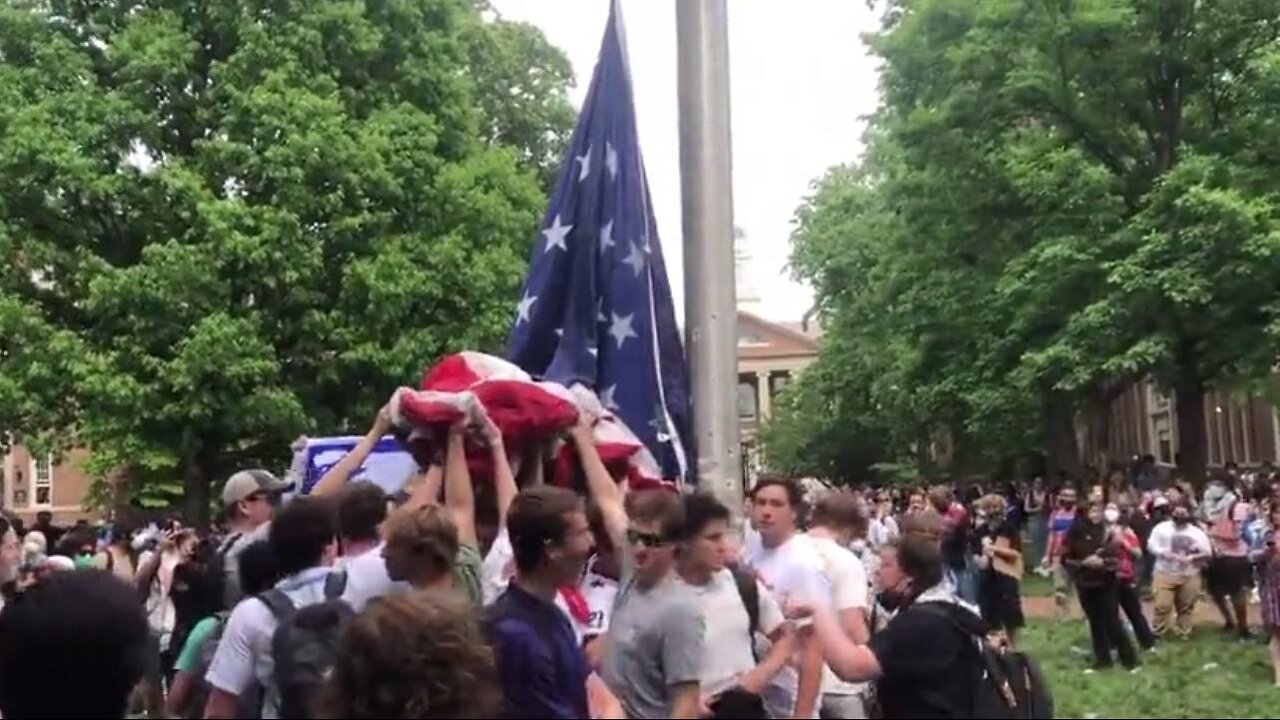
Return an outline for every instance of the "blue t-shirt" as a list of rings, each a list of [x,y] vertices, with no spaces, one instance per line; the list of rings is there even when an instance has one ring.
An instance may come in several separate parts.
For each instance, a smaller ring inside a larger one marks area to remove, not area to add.
[[[528,593],[513,582],[488,611],[485,627],[495,654],[504,695],[504,707],[501,717],[514,719],[525,718],[584,719],[589,717],[586,684],[590,672],[587,660],[567,617],[555,604]]]

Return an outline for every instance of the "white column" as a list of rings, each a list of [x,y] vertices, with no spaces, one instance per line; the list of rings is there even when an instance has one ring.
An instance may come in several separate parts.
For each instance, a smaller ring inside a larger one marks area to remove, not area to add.
[[[760,424],[771,416],[771,399],[770,372],[766,371],[759,371],[756,373],[757,381],[758,413]]]

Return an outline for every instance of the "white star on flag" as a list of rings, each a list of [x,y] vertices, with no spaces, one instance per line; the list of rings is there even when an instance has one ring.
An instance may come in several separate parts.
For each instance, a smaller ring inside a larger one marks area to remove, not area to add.
[[[616,179],[618,168],[618,157],[617,152],[611,142],[606,141],[606,158],[605,163],[612,179]]]
[[[537,300],[537,296],[533,296],[526,294],[520,302],[518,306],[518,312],[517,325],[530,321],[530,316],[531,308]]]
[[[590,162],[592,150],[592,146],[589,146],[585,154],[580,156],[575,156],[575,160],[580,164],[579,181],[580,183],[590,175]]]
[[[545,251],[549,252],[554,248],[558,248],[563,251],[567,251],[566,239],[568,234],[572,229],[574,225],[562,225],[559,213],[555,217],[551,226],[543,230],[543,235],[546,239],[546,244]]]
[[[563,337],[564,333],[564,329],[562,328],[556,328],[554,331],[558,338],[559,337]]]
[[[655,415],[653,419],[649,421],[649,425],[655,432],[655,436],[658,441],[662,443],[668,443],[671,439],[670,434],[666,432],[666,423],[663,417],[659,415]],[[661,412],[661,407],[658,412]]]
[[[615,339],[620,350],[628,338],[638,338],[638,335],[631,326],[634,319],[634,313],[622,317],[613,312],[611,326],[609,332]]]
[[[616,244],[612,236],[614,221],[610,220],[601,230],[600,239],[600,250],[602,252],[608,248],[612,247]]]
[[[617,385],[615,384],[607,388],[601,393],[600,398],[601,404],[607,409],[617,411],[619,407],[616,402],[615,397],[617,389]]]
[[[633,269],[636,277],[639,277],[645,266],[645,257],[639,246],[633,243],[631,247],[631,252],[622,262],[628,265]]]

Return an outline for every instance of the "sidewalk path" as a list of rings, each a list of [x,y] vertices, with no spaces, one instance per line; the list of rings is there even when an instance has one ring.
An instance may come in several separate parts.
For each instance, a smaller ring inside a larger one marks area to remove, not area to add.
[[[1055,619],[1055,607],[1052,597],[1036,596],[1023,596],[1023,603],[1024,613],[1028,619]],[[1195,617],[1196,625],[1222,625],[1222,619],[1217,609],[1209,599],[1205,598],[1197,605]],[[1260,609],[1258,605],[1250,605],[1250,620],[1252,625],[1257,626],[1261,624]],[[1077,602],[1072,601],[1072,617],[1083,618],[1082,613]],[[1146,600],[1143,604],[1148,618],[1152,616],[1152,603]]]

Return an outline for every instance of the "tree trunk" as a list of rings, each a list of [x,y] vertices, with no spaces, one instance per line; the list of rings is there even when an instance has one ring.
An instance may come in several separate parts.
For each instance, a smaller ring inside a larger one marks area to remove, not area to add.
[[[1179,448],[1177,464],[1181,474],[1197,488],[1202,487],[1206,478],[1207,454],[1207,441],[1204,411],[1204,399],[1206,391],[1204,382],[1196,378],[1179,380],[1175,386],[1175,397],[1178,426],[1178,444]]]
[[[1086,413],[1088,433],[1088,442],[1087,457],[1103,475],[1108,472],[1112,461],[1110,442],[1111,436],[1111,405],[1113,398],[1106,392],[1099,390],[1091,394]]]
[[[1083,472],[1074,422],[1075,405],[1070,396],[1062,392],[1048,391],[1044,398],[1044,427],[1048,470],[1051,478],[1057,478],[1061,472],[1076,485],[1082,480]]]
[[[190,459],[184,471],[184,513],[187,522],[193,524],[201,530],[208,529],[210,521],[210,482],[207,472],[200,462]]]

